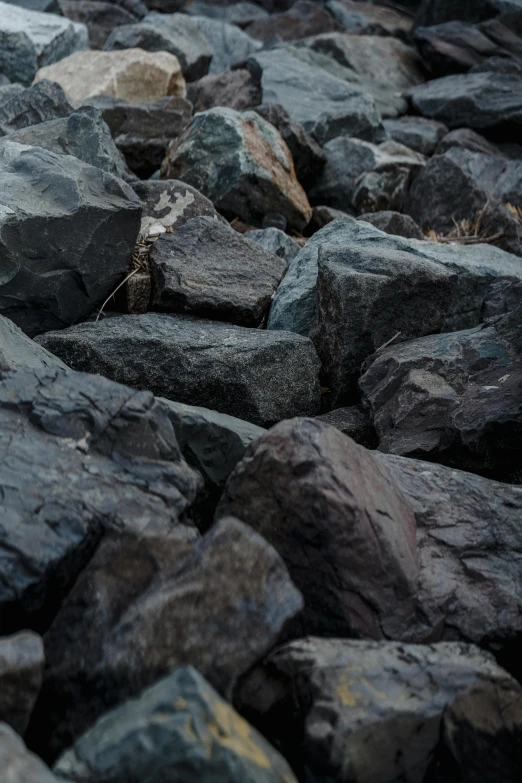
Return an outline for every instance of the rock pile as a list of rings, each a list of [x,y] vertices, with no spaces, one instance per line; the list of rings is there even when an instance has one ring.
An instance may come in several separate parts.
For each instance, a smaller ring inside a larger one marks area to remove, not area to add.
[[[0,779],[11,783],[519,783],[522,770],[522,4],[517,0],[253,0],[7,0],[0,7]]]

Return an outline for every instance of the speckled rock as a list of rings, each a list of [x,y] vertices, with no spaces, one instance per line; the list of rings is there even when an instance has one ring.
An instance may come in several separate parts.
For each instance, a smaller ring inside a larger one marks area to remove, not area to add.
[[[265,250],[282,258],[288,263],[295,258],[301,248],[299,244],[287,234],[280,230],[274,227],[263,229],[259,229],[247,231],[244,236],[262,246]]]
[[[43,79],[37,84],[25,89],[20,85],[9,85],[9,92],[0,92],[0,136],[7,135],[17,130],[55,119],[67,117],[73,109],[61,87],[57,84]]]
[[[442,123],[422,117],[408,116],[395,119],[390,119],[384,120],[383,124],[386,131],[393,140],[402,144],[426,156],[433,154],[437,146],[448,132],[448,128]]]
[[[142,202],[143,210],[140,233],[144,236],[148,236],[152,232],[162,233],[160,228],[176,230],[193,218],[201,216],[210,217],[225,222],[223,218],[217,213],[211,201],[194,188],[181,181],[173,180],[157,181],[150,180],[146,181],[138,181],[132,184],[132,188]]]
[[[6,371],[24,368],[45,369],[49,368],[60,369],[67,369],[66,365],[58,358],[32,340],[11,321],[7,318],[0,316],[0,374]]]

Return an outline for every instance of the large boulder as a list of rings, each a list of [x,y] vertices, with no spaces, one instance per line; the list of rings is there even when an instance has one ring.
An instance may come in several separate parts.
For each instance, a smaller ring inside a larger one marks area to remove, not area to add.
[[[430,336],[389,347],[370,359],[359,383],[364,397],[371,407],[380,442],[380,449],[387,452],[436,460],[468,470],[485,471],[499,479],[522,470],[522,450],[520,446],[522,431],[522,418],[519,401],[522,390],[522,347],[519,339],[522,326],[522,305],[492,324],[460,332]]]
[[[121,51],[81,51],[64,58],[54,64],[39,69],[35,77],[36,82],[45,78],[58,83],[72,101],[81,102],[88,98],[102,94],[127,100],[132,103],[139,103],[167,96],[179,96],[184,97],[186,88],[179,61],[175,56],[167,52],[146,52],[138,48]]]
[[[263,665],[254,672],[242,690],[241,705],[272,739],[278,741],[304,780],[334,780],[340,783],[389,783],[399,780],[421,783],[425,781],[456,781],[486,783],[500,779],[515,783],[522,760],[522,687],[488,656],[471,645],[453,643],[424,646],[331,639],[305,638],[290,643],[271,654]]]
[[[234,783],[297,783],[288,764],[280,754],[224,700],[192,666],[181,666],[136,697],[103,716],[76,741],[58,760],[54,767],[55,773],[77,783],[90,783],[94,779],[99,783],[129,783],[129,769],[135,780],[146,780],[153,773],[156,781],[177,780],[185,783],[218,780]]]
[[[162,178],[180,179],[195,187],[211,200],[219,211],[231,219],[238,217],[248,223],[260,224],[267,213],[278,212],[284,216],[291,227],[302,230],[310,220],[311,210],[306,195],[296,176],[290,151],[277,130],[255,112],[238,112],[221,106],[198,114],[168,151],[162,166]]]
[[[101,374],[180,402],[199,405],[238,417],[262,426],[268,426],[289,416],[318,413],[320,401],[318,375],[320,363],[311,340],[291,333],[253,329],[190,317],[148,313],[143,315],[114,317],[95,323],[85,323],[60,332],[49,332],[39,338],[39,342],[75,368]]]
[[[131,530],[175,533],[201,485],[201,479],[184,463],[170,420],[149,392],[140,393],[97,376],[85,375],[52,367],[5,372],[0,383],[1,442],[5,451],[0,469],[3,491],[0,542],[0,560],[3,575],[0,587],[0,623],[4,634],[27,627],[45,630],[63,597],[89,558],[104,530]],[[190,527],[183,524],[181,534],[195,536]]]
[[[250,70],[260,81],[263,103],[280,103],[288,113],[292,121],[299,123],[322,144],[338,136],[352,136],[372,141],[382,132],[380,118],[373,99],[361,89],[331,75],[323,69],[308,64],[284,49],[276,49],[252,55],[247,62]]]
[[[67,597],[45,639],[46,667],[44,681],[28,735],[36,748],[46,751],[48,759],[66,748],[111,707],[119,705],[170,672],[175,665],[192,664],[224,697],[229,699],[238,680],[279,641],[288,623],[301,611],[302,597],[291,581],[282,559],[262,537],[236,519],[229,518],[214,526],[202,539],[192,545],[165,537],[133,537],[122,534],[105,539]]]
[[[20,82],[25,85],[30,85],[38,69],[56,62],[76,51],[87,48],[88,42],[87,28],[55,14],[33,11],[8,3],[0,2],[0,72],[4,73],[11,81]]]
[[[89,316],[115,288],[128,269],[139,229],[142,205],[134,192],[121,180],[74,157],[11,142],[7,139],[0,142],[0,185],[2,208],[0,214],[0,249],[3,259],[0,275],[0,313],[7,316],[31,336],[49,329],[62,328]]]
[[[185,313],[247,326],[257,327],[266,318],[272,297],[286,270],[286,262],[211,217],[194,217],[173,233],[164,233],[154,244],[150,253],[150,265],[152,280],[152,307],[163,312]]]
[[[0,723],[0,762],[4,779],[10,783],[64,783],[63,779],[56,778],[40,759],[35,755],[27,750],[20,736],[5,724]]]
[[[202,16],[192,16],[191,18],[200,32],[209,43],[213,53],[208,73],[215,74],[222,73],[245,61],[249,56],[259,50],[262,46],[261,42],[255,40],[234,24],[228,24],[224,20]]]
[[[3,93],[0,93],[0,135],[2,136],[23,128],[59,118],[66,118],[73,110],[62,89],[59,85],[47,80],[43,80],[29,88],[8,92],[3,98]]]
[[[44,664],[44,652],[42,639],[39,635],[30,631],[23,631],[13,635],[0,637],[0,720],[22,735],[26,728],[42,683]]]

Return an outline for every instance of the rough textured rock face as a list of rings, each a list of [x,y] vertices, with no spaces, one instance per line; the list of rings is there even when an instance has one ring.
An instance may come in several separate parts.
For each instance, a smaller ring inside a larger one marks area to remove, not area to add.
[[[211,217],[196,217],[187,222],[173,233],[163,235],[154,243],[150,255],[150,263],[152,278],[152,308],[165,312],[185,313],[252,327],[259,326],[267,314],[272,297],[286,270],[286,261],[267,251]]]
[[[262,20],[255,20],[247,29],[248,34],[254,38],[264,41],[269,41],[275,36],[282,40],[302,39],[312,35],[334,31],[340,31],[343,27],[325,9],[307,0],[298,0],[288,10],[280,14],[273,15]]]
[[[435,335],[388,348],[368,362],[360,382],[361,390],[372,408],[375,424],[380,437],[380,449],[387,452],[433,459],[468,470],[485,471],[496,476],[508,475],[522,468],[519,445],[522,423],[519,400],[522,389],[522,377],[520,333],[522,310],[521,306],[491,325],[444,335]]]
[[[194,188],[182,182],[174,180],[166,181],[145,181],[132,183],[133,189],[140,199],[143,206],[143,214],[141,226],[141,233],[147,236],[153,227],[161,226],[176,231],[188,221],[199,216],[206,217],[211,217],[222,221],[211,202]]]
[[[81,102],[92,96],[103,94],[137,103],[167,96],[179,96],[184,97],[186,88],[179,61],[175,56],[167,52],[146,52],[138,48],[115,52],[85,51],[77,52],[52,65],[40,68],[35,77],[36,82],[45,79],[57,82],[64,90],[71,100]]]
[[[147,778],[153,770],[158,780],[178,779],[186,781],[209,780],[225,780],[229,783],[297,783],[289,766],[280,754],[224,700],[192,666],[178,668],[140,695],[104,716],[61,756],[54,768],[55,772],[79,783],[90,783],[94,776],[99,783],[127,783],[130,768],[135,777]],[[187,731],[188,724],[194,731]]]
[[[3,633],[27,627],[45,628],[66,592],[91,554],[104,529],[170,531],[182,519],[201,485],[200,479],[183,461],[170,421],[149,392],[137,392],[102,378],[49,368],[6,372],[0,383],[1,446],[5,453],[1,468],[1,483],[4,488],[2,531],[0,537],[0,558],[3,576],[0,592],[0,619]]]
[[[248,34],[237,27],[217,19],[206,18],[205,16],[193,16],[192,19],[199,30],[208,41],[213,51],[212,59],[210,64],[209,73],[214,74],[219,74],[229,70],[238,64],[245,62],[250,55],[260,49],[263,44],[251,38]]]
[[[38,69],[55,62],[80,49],[86,48],[88,39],[86,27],[54,14],[36,12],[3,1],[0,5],[0,70],[12,81],[30,85]]]
[[[420,227],[410,216],[389,210],[387,211],[380,211],[372,213],[361,214],[358,219],[367,222],[374,226],[378,229],[388,234],[409,238],[422,240],[424,236]]]
[[[30,631],[24,631],[10,636],[1,636],[0,644],[0,720],[8,725],[20,734],[24,733],[41,686],[44,666],[44,654],[43,643],[40,636]]]
[[[320,364],[312,342],[296,334],[252,329],[186,316],[173,316],[149,313],[144,315],[115,317],[96,323],[85,323],[61,332],[50,332],[40,337],[39,342],[74,368],[101,374],[177,401],[209,408],[264,426],[294,415],[319,413],[320,391],[318,376]]]
[[[3,267],[0,273],[0,312],[11,319],[31,337],[47,329],[62,328],[90,315],[112,291],[127,271],[139,228],[141,205],[134,193],[123,181],[70,156],[60,155],[35,147],[28,147],[5,140],[0,143],[0,181],[1,185],[0,250],[3,256]],[[57,269],[57,253],[63,260]]]
[[[411,149],[424,155],[428,156],[434,153],[437,146],[448,133],[448,128],[442,123],[421,117],[410,116],[394,119],[388,119],[383,122],[384,128],[393,140]]]
[[[35,710],[35,726],[39,726],[38,715],[46,717],[36,741],[45,747],[46,733],[49,740],[49,755],[55,755],[76,740],[106,709],[121,703],[181,664],[191,664],[222,694],[228,699],[236,682],[276,644],[286,625],[302,608],[301,596],[292,583],[282,560],[272,547],[251,529],[234,519],[230,518],[222,521],[193,546],[166,538],[133,538],[121,535],[104,542],[69,594],[45,639],[47,665],[41,694]],[[84,632],[86,622],[91,630],[87,639]]]
[[[249,71],[245,68],[237,68],[239,69],[219,74],[210,74],[205,76],[193,85],[189,85],[189,96],[194,105],[194,112],[198,113],[217,106],[226,106],[241,112],[254,107],[261,103],[262,97],[260,86],[256,84]]]
[[[201,16],[220,20],[243,29],[253,22],[262,19],[268,18],[268,12],[259,5],[242,0],[238,2],[234,2],[226,6],[213,5],[201,0],[197,0],[188,7],[185,7],[184,12],[194,16]]]
[[[326,6],[333,17],[342,24],[347,33],[366,35],[394,36],[398,38],[406,37],[412,26],[412,18],[396,9],[367,3],[363,4],[349,0],[327,0]],[[406,8],[409,4],[407,0],[401,5]]]
[[[0,761],[5,779],[12,783],[62,783],[62,781],[55,777],[40,759],[35,755],[28,752],[21,738],[6,724],[0,723]]]
[[[10,320],[0,315],[0,374],[6,371],[26,368],[31,369],[52,369],[56,370],[61,369],[66,370],[67,366],[59,359],[44,348],[33,341]]]
[[[98,0],[59,0],[59,6],[62,14],[73,21],[82,23],[87,27],[90,49],[103,49],[105,43],[115,26],[134,24],[138,18],[124,8],[110,2],[102,2]]]
[[[360,445],[364,446],[369,449],[375,449],[378,445],[378,438],[371,417],[366,409],[361,405],[357,405],[343,408],[338,408],[315,417],[320,421],[336,428]]]
[[[340,135],[352,136],[372,141],[382,132],[380,120],[374,101],[361,89],[331,75],[322,69],[310,66],[283,48],[252,55],[247,62],[252,73],[260,79],[263,103],[281,104],[288,113],[292,121],[299,123],[322,144]]]
[[[263,229],[257,229],[246,232],[244,236],[260,245],[269,252],[285,260],[288,264],[300,251],[300,245],[293,239],[282,231],[273,227]]]
[[[23,128],[59,118],[68,116],[73,110],[60,86],[47,80],[42,81],[26,89],[17,90],[7,95],[4,100],[0,97],[0,135],[6,135]]]
[[[267,213],[278,212],[286,218],[290,226],[300,230],[309,222],[311,211],[306,195],[296,177],[292,158],[287,146],[275,128],[254,112],[237,112],[228,108],[216,108],[196,115],[186,130],[169,150],[162,166],[162,177],[180,179],[195,187],[212,200],[216,208],[232,219],[238,217],[246,222],[260,224]]]
[[[244,687],[242,696],[247,712],[281,742],[304,779],[335,780],[344,783],[369,783],[376,780],[389,783],[394,780],[453,780],[489,782],[499,775],[514,783],[521,760],[519,740],[522,732],[522,690],[519,684],[495,663],[492,658],[470,645],[451,643],[427,646],[405,645],[334,639],[326,640],[311,637],[293,642],[275,651]],[[295,727],[295,714],[300,716]]]

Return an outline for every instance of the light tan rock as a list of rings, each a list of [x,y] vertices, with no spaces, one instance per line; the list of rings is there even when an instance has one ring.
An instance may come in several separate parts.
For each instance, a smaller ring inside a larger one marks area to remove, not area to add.
[[[179,61],[176,56],[166,52],[148,52],[137,48],[117,51],[99,51],[89,50],[76,52],[54,64],[38,69],[34,82],[46,79],[56,82],[63,88],[71,101],[81,101],[95,95],[108,95],[136,103],[153,100],[167,96],[185,96],[186,88]]]

